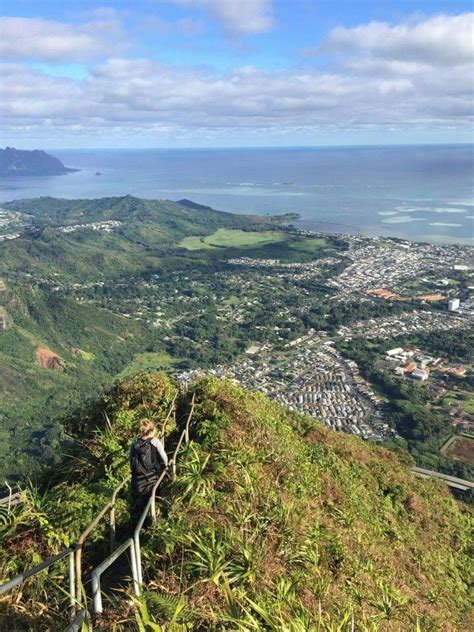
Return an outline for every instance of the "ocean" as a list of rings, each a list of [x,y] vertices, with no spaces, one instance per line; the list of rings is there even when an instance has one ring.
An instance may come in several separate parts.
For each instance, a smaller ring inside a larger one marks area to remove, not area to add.
[[[82,170],[65,176],[0,178],[0,202],[21,198],[48,196],[68,198],[93,198],[128,194],[151,199],[189,199],[216,209],[240,213],[273,214],[295,212],[302,216],[295,226],[331,232],[357,233],[369,236],[390,236],[423,241],[474,244],[474,145],[436,146],[339,147],[331,148],[127,150],[47,150],[68,166]]]

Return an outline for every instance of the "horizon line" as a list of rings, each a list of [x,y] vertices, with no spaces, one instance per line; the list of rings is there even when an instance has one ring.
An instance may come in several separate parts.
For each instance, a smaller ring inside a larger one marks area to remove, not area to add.
[[[44,151],[79,150],[89,151],[93,150],[102,151],[154,151],[158,150],[175,151],[228,150],[260,150],[283,149],[311,149],[368,148],[412,147],[474,147],[474,140],[466,142],[446,142],[402,143],[380,143],[340,144],[314,145],[260,145],[256,146],[248,145],[216,146],[191,146],[175,147],[171,146],[137,147],[126,146],[118,147],[76,147],[72,146],[54,147],[44,147]],[[4,148],[9,147],[13,149],[19,149],[7,144]],[[29,150],[20,149],[24,152]]]

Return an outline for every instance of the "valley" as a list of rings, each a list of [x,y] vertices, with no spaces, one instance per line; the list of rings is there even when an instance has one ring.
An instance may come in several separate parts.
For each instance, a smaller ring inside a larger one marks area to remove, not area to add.
[[[469,310],[472,252],[471,247],[429,245],[390,239],[318,234],[285,226],[286,218],[224,214],[185,200],[178,203],[125,197],[94,200],[22,200],[6,204],[4,211],[26,227],[21,235],[2,244],[0,361],[3,373],[1,427],[5,437],[2,472],[13,479],[41,472],[41,464],[57,458],[55,444],[67,441],[62,422],[86,401],[93,400],[118,377],[130,377],[142,371],[161,370],[186,380],[205,371],[230,376],[250,389],[259,389],[293,409],[309,413],[330,427],[411,450],[420,465],[440,468],[447,473],[470,477],[472,465],[440,454],[439,447],[455,429],[446,392],[460,387],[468,404],[472,397],[472,314]],[[392,375],[393,369],[379,365],[385,349],[398,346],[400,341],[427,347],[451,333],[465,340],[465,350],[459,360],[465,369],[461,377],[448,372],[458,366],[443,349],[432,349],[444,357],[446,372],[423,383]],[[460,296],[464,310],[447,312],[448,300]],[[408,428],[425,423],[419,437]],[[380,285],[385,281],[386,298],[381,298]],[[437,419],[428,431],[424,420]],[[435,286],[439,290],[433,301],[429,293]],[[404,400],[403,420],[397,407]]]

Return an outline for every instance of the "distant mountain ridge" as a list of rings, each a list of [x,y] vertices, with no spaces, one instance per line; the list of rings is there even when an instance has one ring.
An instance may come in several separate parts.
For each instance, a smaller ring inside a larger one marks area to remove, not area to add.
[[[0,176],[41,176],[62,175],[73,172],[80,170],[66,167],[60,160],[52,156],[41,150],[20,150],[10,147],[4,149],[0,149]]]

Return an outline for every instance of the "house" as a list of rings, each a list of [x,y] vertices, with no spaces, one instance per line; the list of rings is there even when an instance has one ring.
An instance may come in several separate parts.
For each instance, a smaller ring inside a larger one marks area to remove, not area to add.
[[[387,356],[391,357],[403,353],[403,348],[398,347],[400,348],[395,348],[387,351],[386,354]]]
[[[411,374],[412,377],[423,381],[427,380],[429,375],[429,369],[427,368],[416,368]]]

